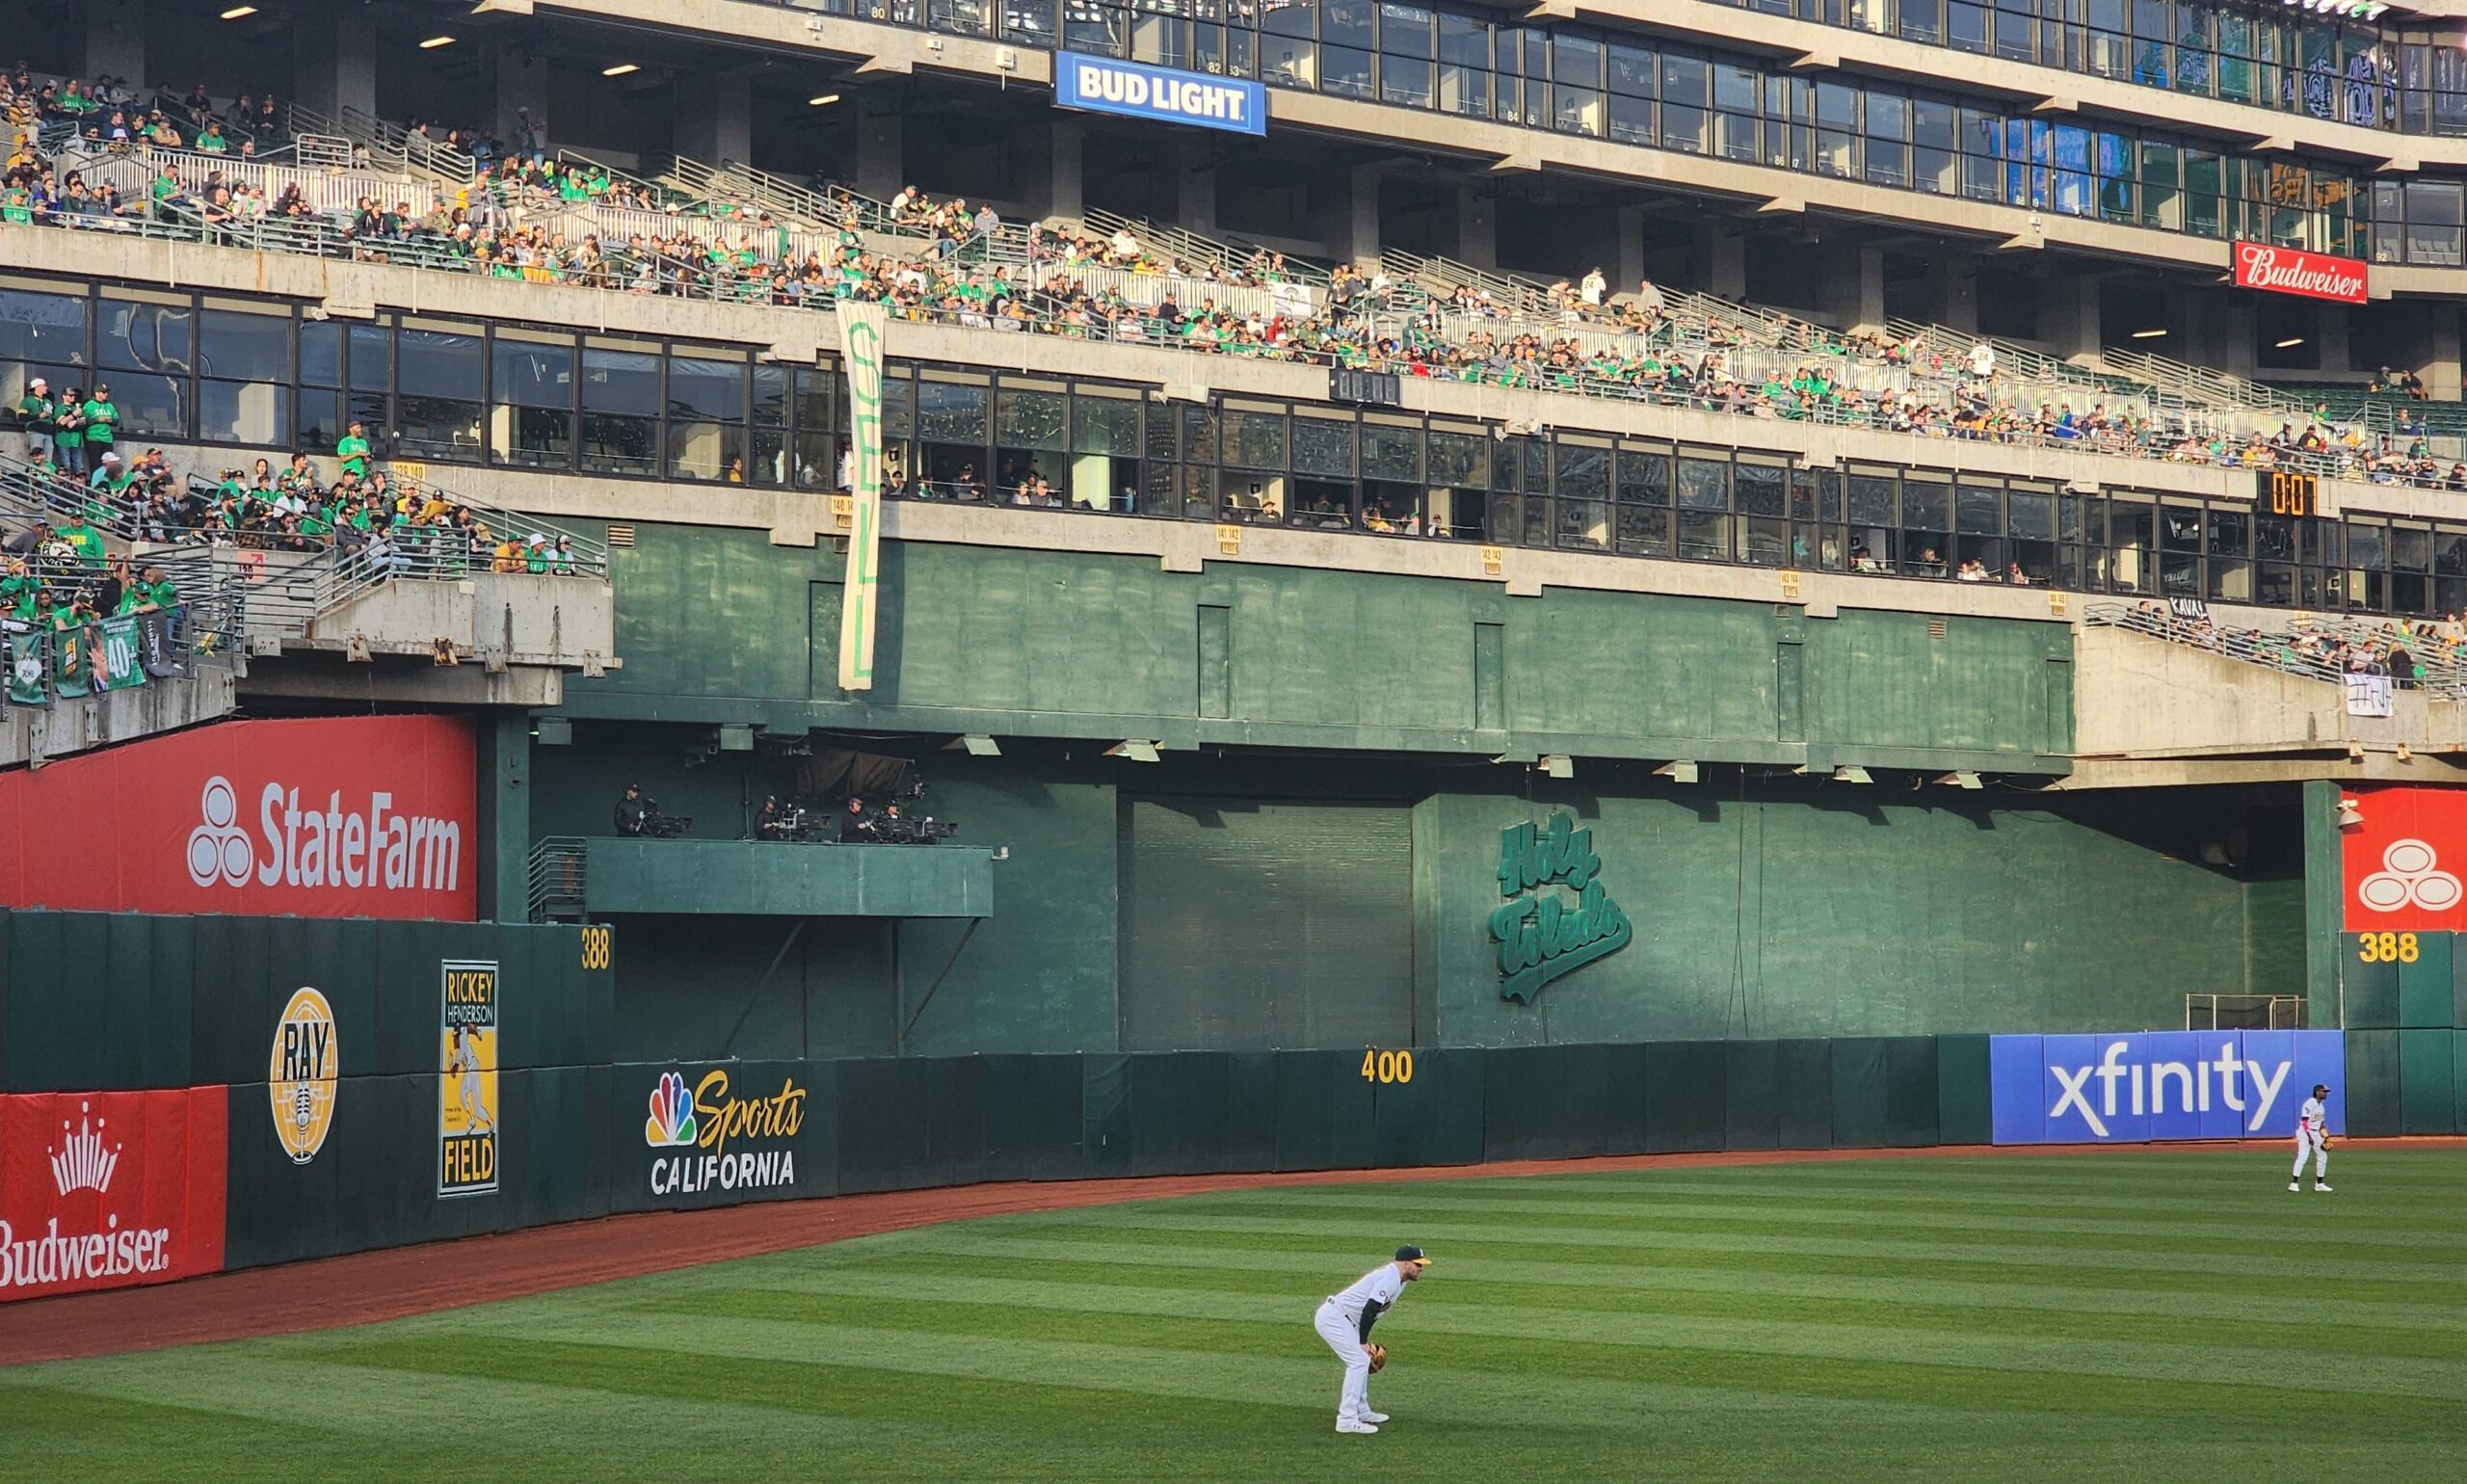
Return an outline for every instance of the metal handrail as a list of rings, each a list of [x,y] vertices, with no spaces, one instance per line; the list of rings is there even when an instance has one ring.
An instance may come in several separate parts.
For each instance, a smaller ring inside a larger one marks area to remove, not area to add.
[[[526,879],[530,919],[535,922],[549,920],[549,908],[562,905],[580,911],[586,903],[587,843],[580,836],[546,836],[536,842],[528,858]]]
[[[2206,615],[2188,615],[2158,602],[2134,603],[2101,602],[2085,606],[2084,625],[2121,628],[2291,675],[2334,684],[2343,683],[2349,675],[2385,673],[2352,670],[2319,649],[2321,641],[2333,641],[2375,665],[2385,662],[2391,639],[2415,638],[2426,643],[2427,652],[2407,651],[2417,662],[2415,675],[2397,677],[2401,683],[2446,697],[2467,696],[2467,668],[2437,650],[2429,639],[2384,625],[2384,632],[2357,633],[2350,620],[2300,618],[2274,629],[2220,623]]]

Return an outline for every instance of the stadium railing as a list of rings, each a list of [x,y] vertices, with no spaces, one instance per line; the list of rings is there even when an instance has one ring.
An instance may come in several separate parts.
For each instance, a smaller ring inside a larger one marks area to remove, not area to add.
[[[2122,628],[2281,673],[2336,684],[2352,673],[2315,647],[2321,641],[2340,641],[2378,661],[2388,656],[2393,641],[2409,640],[2408,652],[2417,659],[2418,675],[2399,678],[2415,687],[2449,700],[2467,697],[2467,670],[2435,640],[2390,624],[2361,624],[2346,619],[2297,619],[2275,630],[2186,616],[2163,604],[2101,602],[2087,605],[2082,621],[2086,626]]]

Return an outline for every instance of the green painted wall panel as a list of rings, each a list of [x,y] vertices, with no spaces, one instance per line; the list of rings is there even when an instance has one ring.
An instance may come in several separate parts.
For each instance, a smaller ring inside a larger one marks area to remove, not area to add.
[[[2406,962],[2403,952],[2398,968],[2399,1026],[2412,1029],[2452,1028],[2454,1024],[2454,997],[2453,960],[2454,935],[2446,932],[2422,932],[2414,935],[2417,945],[2416,962]]]
[[[2003,764],[2018,771],[2063,772],[2048,754],[2072,702],[2050,654],[2069,652],[2070,633],[2061,623],[1950,619],[1946,639],[1928,639],[1925,615],[1850,611],[1814,622],[1787,605],[1562,588],[1509,600],[1497,584],[1211,561],[1203,572],[1165,572],[1152,556],[886,542],[874,689],[846,695],[835,683],[840,559],[828,547],[776,547],[759,532],[646,525],[613,556],[620,671],[568,686],[571,716],[948,729],[1111,740],[1127,735],[1285,745],[1495,753],[1499,729],[1533,748],[1606,756],[1667,757],[1679,742],[1699,757],[1797,762],[1805,749],[1942,767]]]
[[[2420,1029],[2399,1031],[2401,1131],[2407,1134],[2447,1135],[2457,1131],[2454,1093],[2454,1031]]]
[[[589,839],[586,850],[585,899],[593,915],[650,913],[980,918],[995,914],[992,851],[947,843],[931,846],[599,837]]]
[[[2467,1128],[2467,1030],[2453,1030],[2452,1035],[2452,1055],[2454,1081],[2453,1115],[2458,1126]]]
[[[1990,1053],[1990,1037],[1979,1034],[1948,1034],[1935,1037],[1938,1062],[1939,1137],[1946,1144],[1988,1144],[1993,1138]]]
[[[1425,977],[1439,1005],[1440,1038],[1451,1045],[1594,1041],[2050,1031],[2181,1025],[2187,991],[2241,992],[2246,980],[2246,881],[2186,859],[2205,832],[2252,814],[2258,831],[2269,817],[2234,796],[2075,796],[2008,805],[1945,790],[1913,794],[1803,782],[1759,783],[1749,791],[1613,782],[1591,787],[1536,783],[1531,801],[1503,794],[1440,793],[1416,807],[1425,816]],[[1592,829],[1604,886],[1635,924],[1631,946],[1548,984],[1529,1007],[1502,1001],[1486,916],[1501,898],[1495,878],[1499,831],[1524,818],[1541,823],[1562,800]],[[2293,945],[2274,938],[2275,950],[2294,963]]]
[[[2377,953],[2374,961],[2366,963],[2359,948],[2358,935],[2342,934],[2339,940],[2341,954],[2341,1010],[2347,1029],[2392,1029],[2400,1025],[2400,998],[2399,965]]]
[[[2393,1030],[2348,1030],[2344,1037],[2348,1082],[2346,1095],[2348,1131],[2352,1135],[2370,1137],[2393,1135],[2402,1131],[2400,1033]]]

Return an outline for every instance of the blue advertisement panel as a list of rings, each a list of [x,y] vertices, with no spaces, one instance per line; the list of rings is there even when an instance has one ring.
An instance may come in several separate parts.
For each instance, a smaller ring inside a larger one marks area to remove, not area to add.
[[[1061,106],[1257,136],[1266,133],[1267,93],[1261,84],[1065,51],[1056,55],[1056,101]]]
[[[2292,1137],[2298,1110],[2317,1083],[2331,1087],[2326,1116],[2332,1133],[2345,1132],[2343,1035],[2338,1031],[2212,1031],[1991,1037],[1992,1137],[1997,1144],[2141,1142],[2155,1140]]]

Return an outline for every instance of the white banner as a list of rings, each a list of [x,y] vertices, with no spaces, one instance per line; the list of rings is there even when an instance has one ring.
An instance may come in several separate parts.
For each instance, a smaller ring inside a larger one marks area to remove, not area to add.
[[[852,521],[844,581],[838,659],[838,684],[844,691],[872,688],[883,470],[881,413],[886,313],[882,305],[842,299],[836,305],[844,369],[851,398],[854,478],[851,484]]]
[[[2393,678],[2387,676],[2351,674],[2346,676],[2346,711],[2352,716],[2386,718],[2393,715]]]

